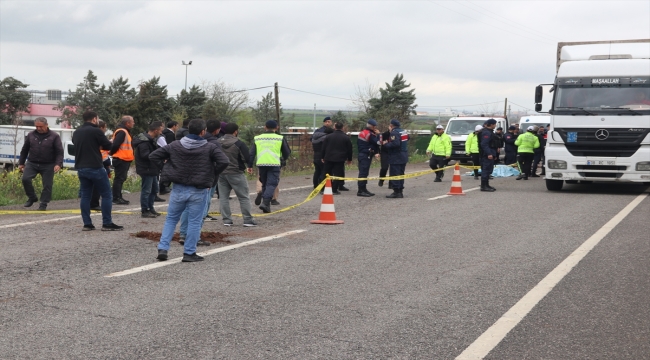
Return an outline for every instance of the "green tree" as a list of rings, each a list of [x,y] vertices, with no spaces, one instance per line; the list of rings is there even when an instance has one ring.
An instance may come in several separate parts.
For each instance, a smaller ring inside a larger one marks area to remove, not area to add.
[[[6,125],[15,123],[20,112],[26,112],[29,106],[31,97],[30,94],[25,91],[21,91],[20,89],[25,89],[28,85],[12,77],[8,77],[0,81],[0,107],[3,111],[0,112],[0,124]]]
[[[367,102],[370,106],[368,113],[371,117],[376,119],[379,123],[381,128],[385,128],[391,119],[397,119],[402,123],[402,127],[408,127],[412,120],[410,118],[411,115],[416,115],[415,109],[418,105],[414,104],[416,97],[414,93],[415,89],[405,90],[411,86],[405,82],[403,74],[397,74],[391,84],[386,83],[386,88],[379,88],[379,97],[372,98]]]
[[[139,83],[139,90],[137,94],[128,109],[131,113],[127,114],[133,116],[135,123],[133,133],[137,133],[146,131],[148,124],[154,121],[158,121],[167,122],[171,117],[173,106],[173,102],[168,96],[167,85],[160,85],[160,77],[154,77],[149,80]]]
[[[345,113],[340,110],[339,110],[331,115],[331,119],[333,123],[340,122],[345,125],[348,125],[348,119]]]
[[[263,96],[261,101],[257,101],[255,106],[251,108],[252,115],[258,125],[264,125],[265,122],[269,120],[277,120],[276,110],[275,105],[275,100],[272,92],[270,92],[265,96]],[[283,109],[280,103],[280,114],[281,124],[282,126],[283,114]]]
[[[239,113],[245,109],[249,102],[249,97],[247,92],[236,89],[233,85],[220,81],[205,84],[203,86],[206,90],[207,100],[203,109],[202,114],[203,118],[208,119],[212,118],[221,120],[227,122],[233,122],[238,117]]]
[[[129,86],[128,79],[126,79],[121,76],[117,79],[112,80],[107,90],[103,95],[105,98],[103,104],[105,108],[102,112],[106,114],[107,118],[101,118],[109,124],[111,128],[115,128],[122,116],[128,113],[137,94],[135,89]]]
[[[85,111],[90,110],[97,112],[100,119],[110,119],[111,115],[107,110],[106,103],[107,97],[105,85],[100,86],[97,82],[97,77],[90,69],[81,84],[80,82],[74,92],[70,91],[69,95],[64,100],[60,101],[56,108],[62,112],[62,116],[57,122],[67,120],[74,129],[83,123],[82,116]]]
[[[185,118],[190,119],[200,118],[207,100],[206,93],[198,85],[193,85],[187,92],[184,88],[176,98],[175,103],[174,113],[185,113]],[[181,110],[176,108],[183,108]]]

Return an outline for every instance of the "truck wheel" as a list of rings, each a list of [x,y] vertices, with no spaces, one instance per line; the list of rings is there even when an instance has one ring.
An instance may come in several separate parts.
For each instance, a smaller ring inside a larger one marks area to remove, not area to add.
[[[578,184],[578,180],[566,180],[566,183],[569,184]]]
[[[548,179],[547,178],[546,183],[547,190],[552,191],[559,191],[562,189],[564,182],[565,181],[559,180],[551,180]]]

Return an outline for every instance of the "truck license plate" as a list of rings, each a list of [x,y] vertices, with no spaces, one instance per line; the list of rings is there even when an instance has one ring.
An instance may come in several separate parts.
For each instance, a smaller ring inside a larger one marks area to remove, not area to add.
[[[455,154],[465,154],[465,151],[454,151]]]
[[[613,160],[588,160],[586,164],[587,165],[616,165],[616,162]]]

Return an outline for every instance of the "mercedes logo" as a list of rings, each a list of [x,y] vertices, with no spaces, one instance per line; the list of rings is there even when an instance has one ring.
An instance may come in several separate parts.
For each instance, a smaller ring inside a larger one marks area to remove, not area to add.
[[[595,132],[595,137],[599,140],[605,140],[609,137],[609,133],[607,130],[603,129],[600,129]]]

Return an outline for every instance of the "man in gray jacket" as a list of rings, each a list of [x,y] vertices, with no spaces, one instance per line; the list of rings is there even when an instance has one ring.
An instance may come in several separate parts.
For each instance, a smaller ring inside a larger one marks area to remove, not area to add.
[[[250,227],[258,225],[251,214],[251,207],[248,184],[244,171],[248,171],[249,175],[253,173],[253,165],[250,159],[250,153],[248,148],[242,141],[237,138],[238,132],[238,125],[234,123],[228,123],[225,127],[223,136],[218,139],[221,144],[223,151],[229,159],[228,167],[221,173],[218,180],[220,208],[224,226],[231,226],[233,224],[229,202],[229,194],[233,189],[239,201],[245,227]]]
[[[183,262],[191,262],[202,261],[203,257],[196,254],[196,245],[199,239],[205,203],[216,176],[228,166],[228,160],[218,146],[202,138],[206,130],[206,122],[201,119],[191,120],[188,126],[188,134],[180,140],[155,150],[148,158],[159,168],[163,168],[161,177],[163,181],[169,181],[174,184],[170,195],[168,212],[158,247],[158,260],[163,261],[167,260],[171,241],[177,224],[184,210],[188,209],[188,228],[184,246]],[[161,164],[167,159],[164,169]]]

